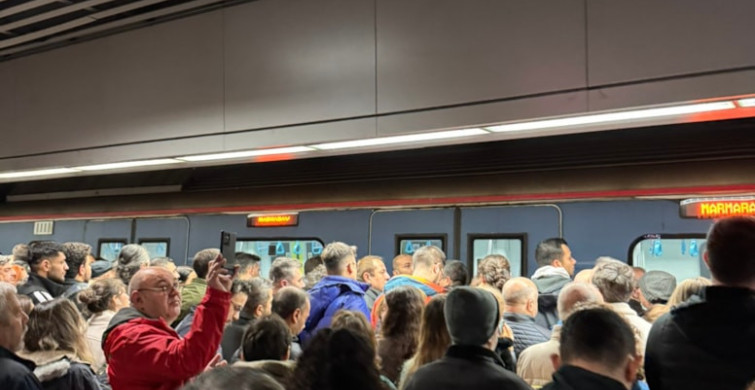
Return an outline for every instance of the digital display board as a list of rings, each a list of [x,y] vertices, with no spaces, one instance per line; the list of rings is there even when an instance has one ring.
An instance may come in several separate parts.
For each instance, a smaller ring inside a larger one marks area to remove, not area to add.
[[[680,202],[680,215],[684,218],[712,219],[736,216],[755,216],[755,197],[740,197],[736,198],[711,198],[689,199]]]
[[[247,227],[273,227],[294,226],[298,225],[298,213],[287,213],[285,214],[267,214],[247,215]]]

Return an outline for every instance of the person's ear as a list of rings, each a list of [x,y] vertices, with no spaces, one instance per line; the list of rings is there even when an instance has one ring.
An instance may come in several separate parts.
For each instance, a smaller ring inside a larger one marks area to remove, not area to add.
[[[637,373],[641,364],[643,360],[642,356],[640,355],[633,356],[629,354],[627,361],[624,371],[625,380],[632,383],[637,380]]]
[[[285,279],[282,279],[280,282],[280,286],[283,287],[285,287],[289,285],[289,281]]]
[[[49,271],[49,270],[51,266],[51,262],[45,258],[40,265],[42,270],[46,272]]]
[[[560,259],[555,259],[551,262],[551,266],[558,268],[563,268],[563,265]]]
[[[550,355],[550,359],[553,367],[556,371],[560,368],[561,364],[561,359],[559,354],[558,354],[555,353]]]
[[[81,276],[85,276],[86,274],[86,268],[85,264],[81,264],[78,270],[78,275]]]
[[[361,276],[363,281],[368,284],[371,284],[372,275],[368,272],[364,272]]]
[[[707,249],[703,252],[703,256],[702,257],[705,264],[708,269],[710,270],[709,255]]]
[[[292,318],[294,324],[298,323],[302,313],[300,308],[296,308],[292,314]]]
[[[264,308],[263,305],[258,305],[255,309],[254,313],[256,318],[258,318],[262,316],[264,312]]]

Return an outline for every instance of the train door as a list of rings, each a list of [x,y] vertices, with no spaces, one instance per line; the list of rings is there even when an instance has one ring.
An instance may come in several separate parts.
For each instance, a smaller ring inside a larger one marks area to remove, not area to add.
[[[644,268],[646,271],[657,270],[665,271],[675,276],[678,282],[701,276],[710,278],[710,273],[702,258],[706,241],[706,234],[696,233],[687,234],[646,234],[638,238],[631,244],[627,258],[630,265]]]
[[[369,237],[369,244],[366,251],[360,251],[360,256],[367,253],[381,256],[385,261],[388,272],[392,273],[392,259],[399,253],[411,254],[418,248],[425,245],[438,245],[444,250],[448,258],[452,258],[458,244],[452,239],[454,231],[454,208],[444,208],[442,209],[405,210],[376,210],[371,214],[368,233]]]
[[[188,251],[189,218],[185,217],[175,217],[173,218],[156,218],[140,219],[136,220],[133,242],[143,246],[150,253],[150,258],[163,257],[171,257],[177,265],[191,265],[191,255]]]
[[[501,254],[507,257],[511,264],[511,270],[512,276],[529,276],[534,272],[537,266],[534,260],[534,252],[536,244],[544,239],[552,237],[560,237],[562,229],[562,219],[560,207],[553,205],[542,205],[520,206],[511,206],[461,208],[460,229],[460,236],[462,240],[466,240],[466,245],[460,245],[460,259],[467,262],[472,276],[476,273],[477,262],[488,254]]]

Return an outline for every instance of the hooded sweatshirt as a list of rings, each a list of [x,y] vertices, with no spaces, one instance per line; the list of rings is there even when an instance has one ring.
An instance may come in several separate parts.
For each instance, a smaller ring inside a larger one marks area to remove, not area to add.
[[[571,281],[570,274],[563,268],[548,266],[544,266],[537,269],[531,278],[538,289],[538,314],[535,316],[537,324],[548,329],[552,329],[554,325],[558,323],[557,302],[558,295],[563,287],[565,285]]]

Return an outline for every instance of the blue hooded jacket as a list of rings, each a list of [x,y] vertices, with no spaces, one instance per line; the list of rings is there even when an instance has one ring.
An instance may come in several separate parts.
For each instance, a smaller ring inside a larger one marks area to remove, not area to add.
[[[362,312],[370,321],[370,311],[364,299],[365,292],[369,289],[369,285],[346,277],[329,275],[325,277],[309,291],[311,310],[305,328],[299,336],[302,344],[306,344],[320,329],[329,327],[333,316],[340,310],[348,310]]]

